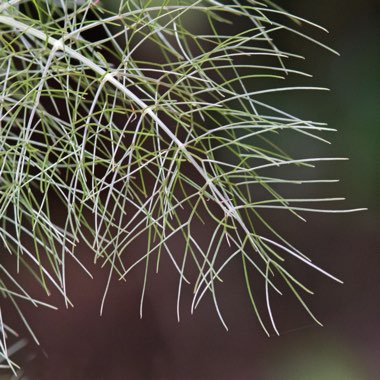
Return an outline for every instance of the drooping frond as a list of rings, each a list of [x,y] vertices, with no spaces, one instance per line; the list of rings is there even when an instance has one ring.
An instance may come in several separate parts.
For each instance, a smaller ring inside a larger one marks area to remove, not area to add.
[[[56,288],[70,305],[66,287],[65,261],[74,260],[90,275],[75,248],[82,241],[92,249],[94,261],[108,266],[109,280],[102,304],[102,309],[112,276],[123,278],[137,265],[145,266],[141,309],[150,266],[159,267],[160,257],[167,254],[178,274],[178,319],[183,282],[191,283],[194,293],[193,310],[207,293],[211,295],[221,321],[225,324],[216,297],[217,284],[223,279],[223,270],[234,260],[242,261],[249,296],[262,327],[268,331],[250,286],[250,278],[254,273],[264,280],[268,315],[273,328],[277,332],[270,305],[270,291],[280,292],[279,284],[286,284],[312,316],[300,293],[309,291],[287,269],[287,261],[296,260],[338,281],[301,253],[272,227],[264,211],[271,209],[284,210],[302,219],[305,212],[348,212],[308,206],[308,202],[334,201],[338,198],[294,199],[281,195],[281,186],[327,181],[291,179],[275,174],[288,167],[312,167],[318,162],[340,158],[294,157],[272,141],[282,135],[295,133],[318,142],[326,141],[322,134],[333,130],[323,124],[303,119],[269,103],[271,93],[325,89],[303,86],[277,85],[289,75],[309,76],[292,68],[290,63],[299,56],[276,46],[276,34],[285,31],[332,50],[299,31],[298,24],[320,27],[276,7],[269,1],[232,1],[201,0],[190,2],[182,0],[161,2],[130,0],[115,1],[110,8],[98,1],[11,1],[0,4],[0,236],[3,252],[14,254],[18,270],[32,270],[45,289]],[[0,273],[1,293],[16,303],[21,299],[37,302],[1,267]],[[0,355],[12,366],[6,347],[6,327],[0,314]],[[136,260],[131,262],[126,252],[140,238],[146,243]],[[202,242],[196,226],[204,222],[212,232],[207,242]],[[191,280],[187,274],[188,266],[197,268],[197,278]],[[55,207],[60,207],[65,217],[63,223],[56,218]],[[172,241],[183,240],[183,250],[174,250]]]

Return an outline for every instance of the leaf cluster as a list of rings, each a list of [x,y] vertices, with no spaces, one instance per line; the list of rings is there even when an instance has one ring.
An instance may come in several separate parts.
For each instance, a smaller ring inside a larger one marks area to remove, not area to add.
[[[278,48],[274,43],[277,32],[286,31],[329,49],[299,30],[299,23],[322,29],[316,25],[286,12],[269,1],[223,1],[211,0],[154,2],[133,0],[119,0],[113,10],[97,1],[11,0],[0,5],[0,236],[3,256],[6,251],[15,257],[18,272],[30,271],[48,294],[55,288],[71,304],[66,285],[66,262],[73,259],[91,276],[77,251],[79,243],[85,243],[93,253],[93,260],[108,268],[109,276],[101,307],[102,311],[112,276],[123,280],[138,264],[145,267],[141,299],[141,314],[150,266],[159,269],[161,255],[169,258],[178,274],[177,314],[180,319],[180,302],[184,283],[192,283],[193,291],[192,312],[207,293],[211,296],[220,319],[226,327],[216,296],[217,284],[222,281],[225,268],[234,260],[241,260],[246,285],[253,309],[265,332],[270,333],[250,285],[254,275],[263,279],[268,316],[273,329],[278,332],[270,307],[270,291],[281,293],[280,284],[288,286],[310,315],[315,318],[303,300],[302,292],[313,293],[291,274],[285,263],[294,259],[338,281],[316,265],[276,231],[265,215],[266,210],[284,210],[303,220],[304,212],[340,212],[307,206],[309,202],[335,201],[339,198],[293,199],[281,195],[280,186],[334,181],[290,179],[272,173],[286,173],[285,167],[312,168],[317,162],[336,158],[293,157],[272,141],[288,132],[326,143],[321,134],[332,131],[323,124],[304,120],[268,103],[271,94],[302,90],[324,90],[319,88],[277,85],[289,75],[308,76],[304,73],[287,67],[287,62],[301,57]],[[11,300],[24,319],[17,302],[24,300],[49,306],[34,298],[4,266],[0,266],[0,293]],[[4,323],[0,311],[0,356],[9,367],[15,368],[7,349],[7,337],[12,330]],[[146,246],[132,263],[127,253],[136,242],[142,240]],[[209,241],[202,243],[196,225],[205,224],[212,230]],[[171,242],[180,238],[184,248],[178,253]],[[65,222],[56,219],[57,204],[63,212]],[[195,267],[196,278],[191,282],[186,272]]]

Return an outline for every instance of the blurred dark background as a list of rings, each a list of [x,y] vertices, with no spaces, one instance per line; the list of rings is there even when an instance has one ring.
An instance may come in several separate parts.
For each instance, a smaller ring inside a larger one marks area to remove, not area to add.
[[[138,314],[141,280],[139,272],[130,276],[126,284],[114,284],[104,316],[99,318],[99,306],[107,273],[99,272],[97,281],[86,280],[81,272],[72,273],[82,291],[71,289],[75,308],[56,312],[46,310],[30,311],[30,319],[42,344],[37,355],[27,366],[26,379],[195,379],[351,380],[380,379],[380,271],[379,201],[380,172],[379,168],[380,118],[380,46],[379,21],[380,7],[378,1],[334,0],[304,1],[288,0],[280,3],[295,14],[320,24],[331,32],[327,35],[316,31],[313,35],[338,51],[341,56],[337,57],[299,38],[284,37],[282,44],[307,57],[300,67],[315,76],[305,84],[329,87],[332,92],[289,99],[289,109],[312,120],[325,121],[339,132],[331,136],[332,146],[324,146],[312,141],[302,149],[321,156],[348,156],[350,161],[322,165],[317,169],[320,178],[340,178],[340,183],[313,191],[348,197],[344,207],[369,207],[367,212],[343,215],[308,215],[308,224],[278,220],[278,224],[289,239],[323,267],[345,281],[342,286],[314,273],[305,273],[307,282],[317,294],[310,299],[310,306],[324,324],[322,329],[306,316],[302,308],[289,296],[278,302],[275,312],[281,336],[265,337],[250,307],[244,286],[233,280],[241,275],[241,267],[231,267],[226,276],[229,285],[221,290],[221,304],[230,329],[226,332],[218,320],[211,299],[206,299],[192,317],[184,306],[181,323],[177,323],[175,309],[176,277],[164,270],[150,285],[142,321]]]

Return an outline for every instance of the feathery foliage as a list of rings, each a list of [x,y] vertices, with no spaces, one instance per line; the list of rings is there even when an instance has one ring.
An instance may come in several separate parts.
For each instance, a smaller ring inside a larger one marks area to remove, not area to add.
[[[293,157],[273,142],[287,132],[324,142],[321,133],[332,131],[323,124],[302,119],[267,103],[268,94],[298,90],[324,90],[319,88],[278,86],[279,80],[289,74],[303,76],[308,74],[284,66],[287,60],[301,57],[277,48],[275,36],[280,30],[291,33],[332,50],[299,31],[299,23],[322,29],[316,25],[286,12],[268,0],[254,1],[229,0],[162,1],[119,0],[112,10],[95,1],[13,0],[0,4],[0,236],[3,251],[13,255],[19,272],[31,271],[48,294],[54,287],[71,304],[66,289],[66,262],[73,259],[90,275],[75,247],[82,241],[93,251],[93,260],[109,267],[109,279],[101,306],[102,310],[112,277],[123,279],[138,265],[145,266],[141,305],[141,313],[150,265],[159,269],[160,257],[167,254],[178,273],[177,313],[180,318],[180,299],[184,284],[192,282],[193,294],[192,312],[207,293],[211,295],[220,320],[225,325],[216,296],[217,283],[222,281],[223,270],[234,260],[240,260],[253,309],[264,330],[270,333],[251,289],[250,279],[254,274],[263,279],[268,316],[274,330],[278,333],[270,305],[270,290],[280,293],[279,284],[287,285],[315,320],[300,293],[310,291],[287,270],[287,261],[295,259],[337,281],[335,277],[321,269],[277,232],[266,217],[265,210],[284,210],[303,220],[304,212],[350,212],[307,206],[308,202],[334,201],[341,198],[289,199],[281,194],[281,186],[334,181],[289,179],[276,174],[286,167],[312,167],[316,162],[339,158]],[[1,294],[12,301],[23,319],[19,304],[21,300],[53,307],[33,298],[5,266],[0,265]],[[7,351],[7,336],[13,332],[4,322],[0,309],[0,357],[7,366],[16,369],[8,354],[22,345]],[[125,252],[141,238],[147,246],[133,263]],[[213,231],[205,245],[194,226],[204,222]],[[177,253],[170,241],[181,237],[185,247]],[[187,267],[196,268],[197,278],[191,282],[187,275]],[[59,221],[55,215],[57,205],[64,210],[64,222]]]

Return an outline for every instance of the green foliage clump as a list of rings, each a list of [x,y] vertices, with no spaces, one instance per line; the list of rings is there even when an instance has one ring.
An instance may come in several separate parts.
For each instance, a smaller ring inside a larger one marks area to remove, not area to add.
[[[264,330],[269,333],[251,289],[250,279],[254,273],[263,279],[268,316],[274,330],[278,334],[270,306],[270,290],[280,293],[278,280],[288,286],[313,318],[300,293],[311,292],[287,270],[286,261],[294,259],[338,281],[300,252],[273,228],[265,213],[269,209],[285,210],[302,219],[303,212],[336,212],[307,206],[307,202],[333,201],[338,198],[294,199],[281,195],[280,185],[327,182],[322,180],[288,179],[281,175],[286,167],[311,167],[319,161],[336,159],[312,157],[294,158],[273,142],[284,134],[293,133],[324,142],[320,134],[332,130],[323,124],[301,119],[268,103],[268,94],[298,90],[315,90],[321,88],[277,85],[289,74],[304,76],[308,74],[286,67],[285,62],[298,57],[275,46],[275,33],[287,31],[324,46],[299,31],[299,24],[318,26],[286,12],[269,1],[209,0],[160,2],[129,0],[114,1],[112,10],[100,1],[11,0],[0,5],[0,238],[3,252],[13,254],[19,272],[30,271],[48,294],[54,287],[71,304],[66,289],[66,262],[73,259],[90,275],[75,247],[84,242],[92,251],[94,263],[100,261],[109,268],[109,279],[102,303],[102,309],[112,276],[123,279],[138,264],[145,265],[141,310],[150,266],[159,267],[160,257],[167,254],[178,273],[177,313],[184,282],[189,283],[187,267],[196,268],[197,278],[193,282],[192,311],[209,292],[221,321],[225,325],[216,297],[217,282],[222,281],[223,270],[235,259],[242,262],[247,289],[255,313]],[[18,301],[23,300],[50,306],[30,296],[13,273],[0,264],[0,290],[3,296],[9,298],[24,319]],[[7,349],[8,336],[13,331],[4,323],[0,308],[0,361],[13,369],[17,368],[8,355],[22,346],[19,342]],[[129,264],[126,252],[139,239],[147,246],[135,262]],[[194,226],[205,222],[212,230],[211,238],[205,244]],[[171,242],[180,236],[185,247],[176,253]],[[57,204],[63,211],[64,223],[56,219]]]

